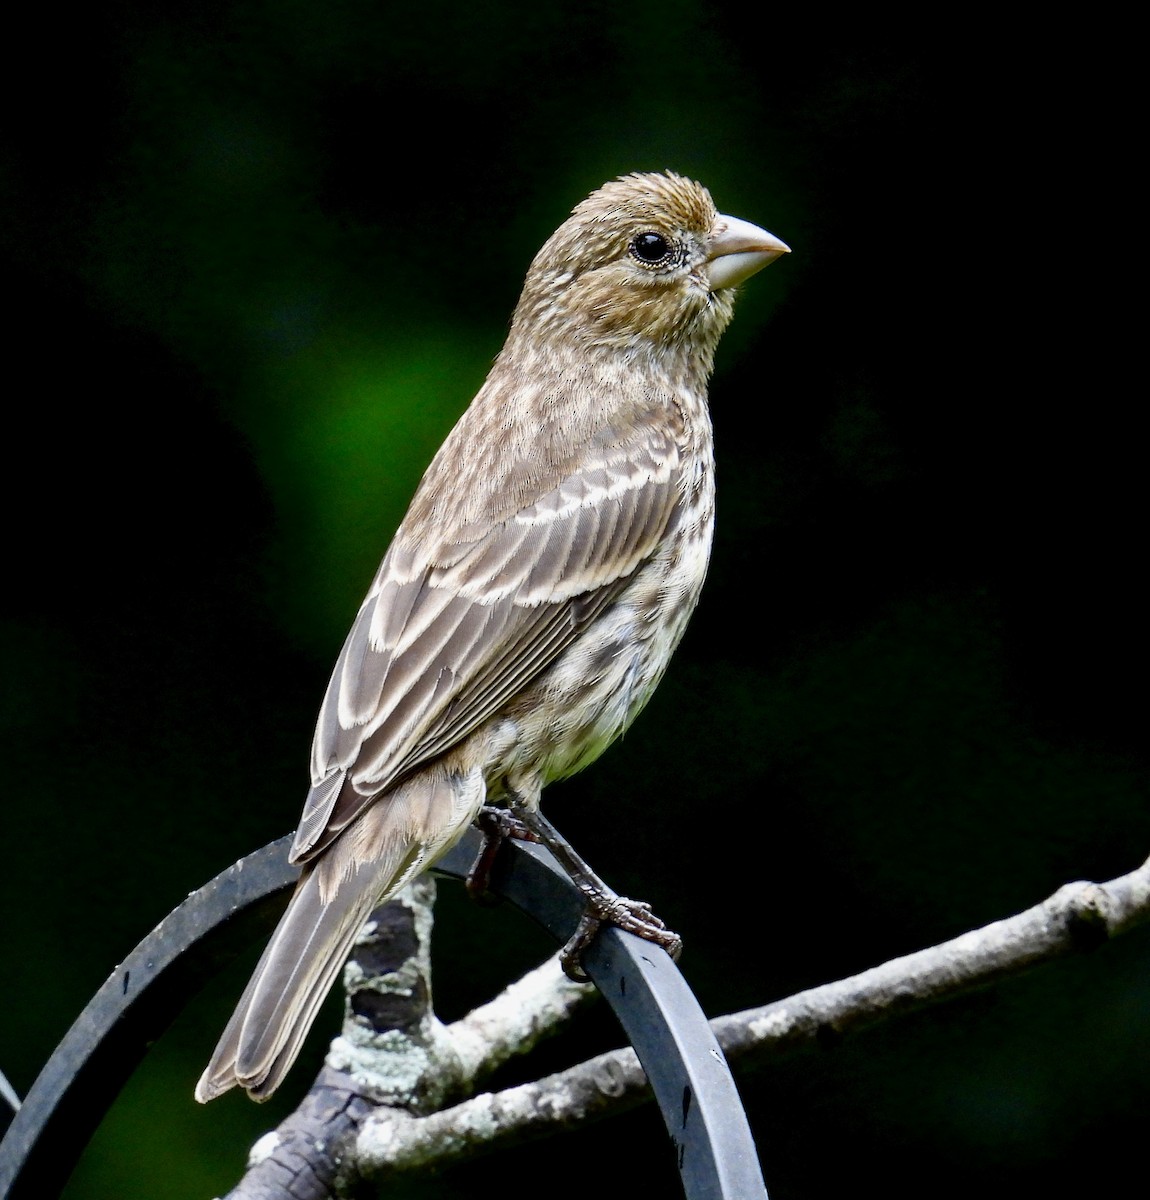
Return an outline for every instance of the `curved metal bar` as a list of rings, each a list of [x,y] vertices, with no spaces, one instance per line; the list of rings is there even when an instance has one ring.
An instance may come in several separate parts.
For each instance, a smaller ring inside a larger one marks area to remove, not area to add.
[[[611,1007],[636,1052],[648,1078],[673,1143],[687,1200],[768,1200],[751,1132],[731,1072],[702,1010],[675,963],[664,950],[636,936],[604,925],[580,960],[583,967]],[[524,842],[504,843],[491,875],[490,890],[513,903],[544,926],[562,944],[574,933],[584,907],[578,890],[544,847]],[[437,872],[465,878],[481,842],[470,835],[436,866]],[[503,852],[510,843],[519,853]]]
[[[206,978],[272,927],[299,872],[286,864],[290,835],[237,862],[191,896],[150,933],[102,986],[49,1059],[0,1144],[0,1200],[33,1200],[58,1194],[93,1132],[152,1042],[167,1027]],[[650,943],[606,926],[583,955],[582,964],[614,1010],[644,1067],[676,1150],[687,1200],[767,1200],[746,1117],[729,1070],[701,1009],[668,954]],[[514,841],[501,850],[491,875],[490,890],[514,903],[563,942],[572,934],[582,913],[581,895],[544,848]],[[465,878],[480,844],[480,835],[473,831],[435,868],[440,873]]]
[[[290,835],[242,859],[193,893],[156,927],[115,970],[85,1008],[44,1066],[0,1143],[0,1197],[4,1200],[42,1200],[59,1194],[93,1133],[149,1048],[209,978],[273,927],[299,874],[287,863]]]

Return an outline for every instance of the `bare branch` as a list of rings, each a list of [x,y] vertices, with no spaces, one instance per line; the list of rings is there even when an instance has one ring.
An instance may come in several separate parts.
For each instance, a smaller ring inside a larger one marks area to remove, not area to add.
[[[459,1022],[443,1027],[430,1013],[427,991],[410,1016],[408,1031],[417,1029],[424,1070],[440,1074],[433,1087],[410,1077],[410,1048],[391,1030],[364,1033],[352,991],[344,1037],[333,1044],[332,1065],[351,1066],[341,1042],[358,1046],[349,1092],[371,1095],[378,1108],[346,1101],[348,1118],[340,1138],[318,1136],[319,1126],[310,1127],[321,1161],[304,1167],[295,1162],[295,1196],[325,1197],[335,1192],[299,1188],[301,1179],[334,1179],[322,1160],[343,1160],[343,1174],[381,1181],[392,1175],[422,1168],[441,1168],[630,1109],[649,1098],[649,1088],[635,1054],[629,1048],[607,1053],[535,1082],[473,1097],[435,1112],[426,1107],[428,1095],[460,1094],[514,1053],[524,1052],[563,1023],[592,989],[568,981],[553,958]],[[728,1059],[751,1069],[800,1047],[826,1043],[890,1017],[966,993],[1048,961],[1089,950],[1150,919],[1150,859],[1135,871],[1106,883],[1068,883],[1047,900],[1015,916],[837,982],[814,988],[778,1002],[714,1019],[711,1024]],[[306,1141],[297,1125],[301,1111],[257,1146],[282,1179],[282,1151]],[[421,991],[403,969],[372,978],[371,988],[417,994]],[[328,1089],[328,1099],[314,1104],[330,1130],[332,1081],[349,1077],[328,1067],[317,1083]],[[231,1197],[265,1195],[244,1189],[251,1173]],[[424,943],[430,921],[417,916]],[[398,1071],[387,1059],[397,1053],[404,1067]],[[396,1086],[405,1077],[407,1101]]]
[[[18,1095],[9,1082],[5,1075],[0,1070],[0,1096],[12,1109],[14,1113],[19,1110],[21,1106],[21,1102]]]
[[[565,975],[555,954],[507,988],[496,998],[449,1026],[448,1032],[461,1065],[464,1080],[469,1084],[490,1073],[514,1055],[525,1053],[568,1021],[578,1007],[598,996],[593,985],[574,982]]]
[[[847,979],[809,990],[769,1005],[717,1018],[710,1023],[729,1061],[751,1068],[795,1049],[860,1030],[885,1018],[975,990],[1046,961],[1095,948],[1103,942],[1150,919],[1150,859],[1137,870],[1104,884],[1080,882],[1066,885],[1037,906],[944,943],[889,962]],[[570,1124],[617,1114],[650,1097],[634,1051],[626,1049],[605,1054],[545,1079],[493,1095],[478,1096],[430,1117],[411,1118],[380,1110],[366,1117],[354,1150],[362,1173],[378,1178],[387,1172],[435,1164],[440,1167],[562,1129]]]
[[[1103,884],[1080,882],[1067,884],[1035,907],[933,947],[896,959],[847,979],[805,991],[787,999],[711,1021],[718,1040],[731,1062],[749,1055],[754,1063],[805,1043],[860,1030],[895,1013],[903,1013],[983,987],[1044,962],[1097,948],[1103,942],[1150,919],[1150,864],[1149,860],[1136,870]]]
[[[341,1035],[332,1041],[325,1067],[296,1112],[252,1147],[247,1172],[227,1200],[326,1200],[337,1193],[342,1179],[360,1174],[356,1155],[346,1155],[366,1114],[374,1109],[414,1128],[445,1104],[472,1091],[477,1080],[563,1026],[577,1007],[598,995],[593,986],[568,980],[554,956],[460,1020],[446,1027],[432,1012],[430,948],[436,883],[426,875],[405,888],[393,901],[375,911],[360,934],[344,974],[345,1018]]]
[[[616,1115],[651,1098],[646,1078],[633,1050],[625,1049],[603,1054],[560,1073],[495,1093],[484,1093],[443,1112],[417,1118],[396,1109],[378,1109],[362,1125],[353,1151],[361,1176],[378,1181],[400,1172],[433,1167],[439,1169],[578,1125],[602,1117]]]

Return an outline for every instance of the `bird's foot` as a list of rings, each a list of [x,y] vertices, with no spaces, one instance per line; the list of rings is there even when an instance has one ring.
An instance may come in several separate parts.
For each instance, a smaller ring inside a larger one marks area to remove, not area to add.
[[[581,965],[582,956],[604,922],[613,925],[662,947],[676,962],[682,951],[683,943],[679,935],[668,929],[663,921],[654,914],[649,904],[616,895],[610,892],[585,891],[587,906],[575,932],[560,951],[560,963],[566,975],[576,982],[588,982],[589,978]]]
[[[493,905],[498,899],[492,895],[489,889],[491,871],[498,851],[504,840],[508,838],[534,842],[540,842],[540,837],[507,809],[484,805],[474,822],[483,835],[484,841],[469,871],[465,884],[469,897],[478,904]]]

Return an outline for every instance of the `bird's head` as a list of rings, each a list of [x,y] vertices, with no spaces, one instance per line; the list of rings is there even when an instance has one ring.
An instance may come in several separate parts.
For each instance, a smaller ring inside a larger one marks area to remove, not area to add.
[[[513,332],[534,339],[569,338],[585,351],[593,347],[660,355],[685,349],[709,359],[732,314],[734,287],[790,249],[779,238],[747,222],[718,213],[706,187],[672,173],[628,174],[603,186],[579,204],[538,253],[529,270],[513,323]]]

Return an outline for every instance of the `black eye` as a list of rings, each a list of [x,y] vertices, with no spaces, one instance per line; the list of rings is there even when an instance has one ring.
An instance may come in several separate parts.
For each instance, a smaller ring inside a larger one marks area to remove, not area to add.
[[[671,255],[671,248],[667,240],[663,235],[653,232],[644,232],[636,236],[632,241],[629,248],[631,255],[641,262],[648,265],[656,265],[667,261]]]

